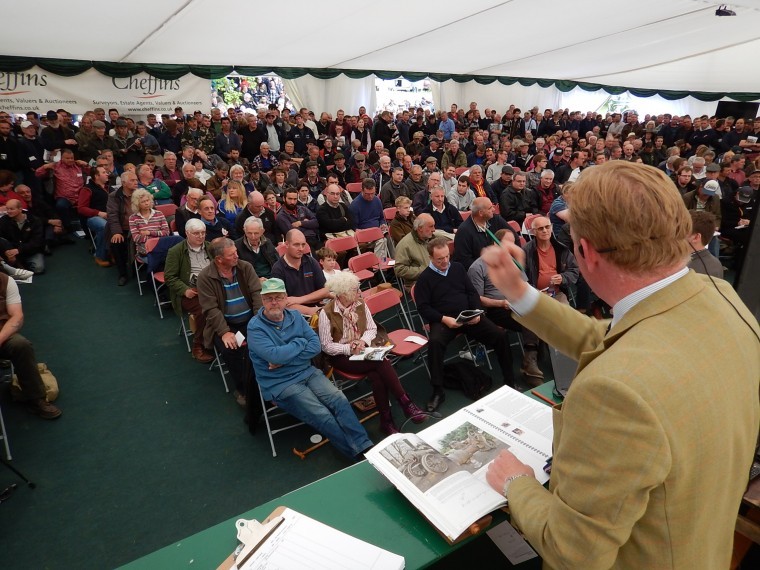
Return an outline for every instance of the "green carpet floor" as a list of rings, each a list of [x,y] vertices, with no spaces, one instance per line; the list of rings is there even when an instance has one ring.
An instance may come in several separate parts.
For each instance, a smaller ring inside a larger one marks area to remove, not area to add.
[[[347,466],[347,461],[328,445],[301,461],[289,449],[309,447],[310,429],[303,427],[277,436],[278,457],[273,459],[263,426],[252,437],[242,419],[243,413],[230,394],[225,394],[219,374],[192,360],[178,331],[179,321],[171,311],[161,320],[149,294],[139,297],[134,279],[125,287],[116,287],[116,270],[98,268],[93,262],[84,241],[55,250],[46,275],[35,277],[33,285],[20,285],[26,319],[22,332],[35,343],[38,361],[46,362],[58,379],[62,394],[57,403],[65,413],[53,423],[29,415],[11,400],[5,384],[1,385],[0,399],[13,455],[13,465],[38,484],[35,490],[27,488],[8,470],[0,467],[0,489],[17,481],[20,487],[0,508],[0,568],[102,569],[116,567]],[[404,385],[419,404],[429,396],[429,383],[422,372],[404,379]],[[461,394],[451,392],[441,411],[446,415],[467,403]],[[374,442],[382,439],[375,419],[366,425]]]

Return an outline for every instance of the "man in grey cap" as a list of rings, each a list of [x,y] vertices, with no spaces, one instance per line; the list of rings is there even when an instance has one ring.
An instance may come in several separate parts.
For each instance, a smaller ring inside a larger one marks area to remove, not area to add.
[[[709,212],[716,218],[716,230],[720,227],[721,223],[720,184],[717,180],[704,178],[699,186],[694,190],[686,193],[682,197],[688,210],[705,211]],[[719,242],[717,237],[713,237],[710,241],[708,248],[711,254],[718,258],[719,250]]]
[[[374,445],[357,418],[344,394],[331,383],[322,372],[311,364],[311,359],[321,352],[321,344],[318,336],[298,311],[286,308],[288,296],[284,282],[277,278],[270,278],[262,284],[261,295],[263,306],[249,323],[247,329],[248,350],[256,375],[256,379],[264,399],[275,403],[278,407],[309,425],[329,439],[338,450],[351,460],[361,460],[363,454]]]
[[[96,160],[104,150],[111,150],[116,157],[119,148],[114,138],[107,134],[107,127],[106,123],[100,120],[95,120],[93,123],[93,133],[86,148],[84,160]]]
[[[145,155],[140,139],[133,134],[129,132],[127,121],[119,117],[115,122],[115,129],[116,133],[114,139],[118,150],[114,154],[117,163],[122,166],[128,163],[137,165],[142,163]]]

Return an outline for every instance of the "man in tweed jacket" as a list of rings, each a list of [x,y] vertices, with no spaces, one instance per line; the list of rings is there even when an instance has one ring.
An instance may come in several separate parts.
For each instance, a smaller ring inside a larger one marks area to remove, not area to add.
[[[585,170],[572,189],[571,226],[579,268],[593,290],[613,308],[613,321],[595,321],[541,295],[522,281],[509,254],[519,257],[519,250],[490,248],[483,253],[492,282],[505,294],[522,325],[579,362],[575,378],[561,409],[554,410],[554,458],[549,491],[536,482],[530,469],[506,451],[489,467],[488,482],[507,497],[514,522],[537,550],[548,568],[705,569],[727,568],[730,563],[736,517],[748,477],[759,426],[760,333],[754,317],[727,283],[686,271],[690,218],[676,190],[663,173],[644,165],[617,161]]]

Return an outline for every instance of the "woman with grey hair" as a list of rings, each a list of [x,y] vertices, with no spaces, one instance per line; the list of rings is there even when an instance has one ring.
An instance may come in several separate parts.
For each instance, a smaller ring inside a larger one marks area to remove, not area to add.
[[[240,182],[244,187],[246,196],[256,189],[251,182],[245,182],[245,171],[244,167],[239,164],[235,164],[229,169],[230,180]]]
[[[154,209],[154,201],[153,197],[149,191],[144,189],[136,189],[131,196],[131,206],[133,214],[129,217],[129,226],[132,239],[136,246],[137,254],[144,257],[147,253],[145,247],[148,238],[168,236],[170,231],[167,221],[162,212]]]
[[[371,382],[374,397],[380,416],[380,430],[389,435],[399,432],[394,422],[388,398],[393,395],[399,403],[403,413],[415,423],[422,423],[427,415],[414,404],[403,388],[391,363],[385,359],[380,361],[350,360],[351,355],[361,354],[376,338],[378,330],[370,312],[364,303],[359,290],[359,280],[353,273],[342,272],[333,276],[326,282],[326,286],[335,297],[325,305],[319,316],[319,335],[323,352],[330,356],[330,361],[336,369],[353,374],[365,374]]]

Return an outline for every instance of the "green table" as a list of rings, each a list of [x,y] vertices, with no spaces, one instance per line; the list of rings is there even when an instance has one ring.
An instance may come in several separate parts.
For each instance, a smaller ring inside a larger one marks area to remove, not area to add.
[[[468,541],[451,546],[441,537],[430,523],[381,475],[368,462],[364,461],[294,491],[148,555],[122,567],[129,570],[179,569],[183,568],[202,569],[216,568],[237,546],[235,523],[238,518],[264,520],[277,506],[286,506],[351,535],[405,557],[407,569],[426,568],[450,554]],[[536,389],[544,396],[553,400],[552,391],[554,385],[553,380]],[[504,513],[497,511],[494,515],[494,524],[507,519]],[[544,401],[527,391],[531,397]]]
[[[216,568],[238,545],[234,523],[238,518],[264,520],[277,506],[286,506],[354,536],[405,557],[407,569],[422,568],[445,556],[455,548],[449,545],[409,502],[383,477],[371,465],[365,461],[310,484],[146,556],[123,567],[131,570],[144,569],[148,570],[189,568],[198,569]],[[505,520],[507,516],[497,513],[494,520]]]

